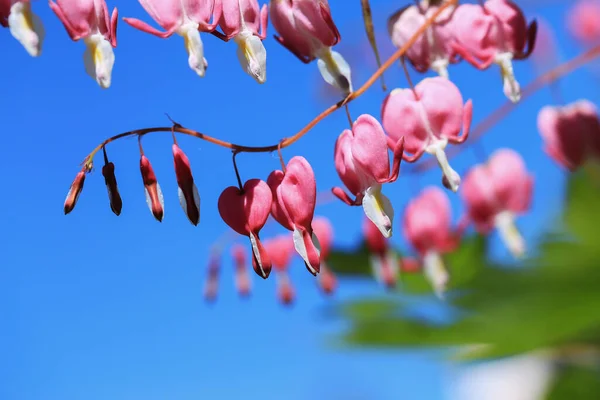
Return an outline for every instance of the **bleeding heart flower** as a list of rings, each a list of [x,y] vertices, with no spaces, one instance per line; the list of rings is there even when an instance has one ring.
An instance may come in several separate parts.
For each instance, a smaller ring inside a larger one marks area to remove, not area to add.
[[[591,156],[600,157],[600,122],[596,106],[588,100],[580,100],[574,103],[564,106],[547,106],[541,109],[538,115],[538,128],[545,144],[545,150],[549,156],[562,166],[572,171],[578,168]]]
[[[421,271],[422,270],[422,266],[418,258],[406,256],[402,257],[399,261],[399,268],[402,273],[416,273]]]
[[[57,2],[50,1],[49,6],[61,21],[73,41],[83,40],[87,47],[84,56],[84,62],[87,73],[103,88],[110,88],[112,72],[115,60],[113,49],[117,46],[117,33],[118,11],[115,7],[110,17],[105,0],[57,0]]]
[[[164,200],[161,188],[157,181],[154,171],[150,162],[146,156],[142,154],[140,161],[140,169],[145,189],[146,201],[150,210],[156,219],[160,222],[162,221],[164,214]]]
[[[405,55],[417,71],[424,73],[430,69],[436,71],[440,76],[448,78],[447,68],[449,64],[458,62],[453,46],[454,36],[451,23],[455,6],[451,6],[443,11],[436,19],[434,23],[420,36],[414,44],[409,47]],[[388,31],[394,45],[399,48],[405,45],[433,14],[437,11],[439,7],[422,2],[402,8],[388,19]]]
[[[204,56],[204,50],[202,41],[200,37],[200,32],[213,32],[217,26],[221,13],[221,0],[138,0],[148,13],[165,31],[161,31],[140,20],[133,18],[123,18],[128,24],[140,30],[162,38],[168,38],[176,33],[183,37],[188,57],[188,66],[202,78],[205,74],[208,64]]]
[[[42,45],[45,35],[45,30],[39,17],[31,11],[31,5],[29,0],[0,0],[0,25],[4,27],[8,27],[12,35],[25,49],[31,56],[36,57],[40,55]]]
[[[242,68],[260,84],[266,82],[266,51],[262,42],[265,38],[267,33],[268,15],[268,9],[266,3],[261,9],[257,0],[220,0],[222,3],[222,13],[220,19],[219,24],[224,33],[224,40],[233,39],[238,46],[237,53]]]
[[[269,255],[259,239],[259,232],[266,222],[269,216],[272,204],[272,194],[270,188],[264,181],[257,179],[251,179],[246,182],[242,189],[232,186],[225,189],[220,196],[218,202],[219,213],[226,224],[239,234],[249,237],[251,244],[253,255],[253,268],[258,275],[265,279],[269,276],[271,269],[271,261]]]
[[[403,159],[408,162],[415,162],[426,152],[435,156],[442,171],[452,191],[456,192],[460,184],[460,176],[450,166],[444,150],[448,143],[461,144],[468,138],[472,116],[472,101],[467,101],[463,106],[463,99],[459,90],[452,82],[441,77],[425,78],[414,89],[394,89],[386,98],[382,106],[382,120],[384,128],[389,136],[388,141],[390,148],[396,147],[400,141],[404,140],[405,149],[413,156],[403,155]],[[459,136],[462,128],[463,135]]]
[[[106,185],[111,209],[115,215],[119,216],[121,212],[122,208],[122,200],[119,192],[116,178],[115,173],[115,167],[113,163],[108,161],[106,151],[103,147],[104,158],[105,164],[102,169],[102,173],[105,179],[105,183]]]
[[[365,219],[363,226],[363,233],[367,247],[371,253],[369,257],[370,265],[376,280],[391,289],[395,287],[398,279],[398,267],[396,255],[393,250],[389,248],[388,239],[384,237],[380,231],[369,219]]]
[[[393,165],[391,171],[385,133],[377,120],[372,116],[365,114],[360,116],[354,123],[351,130],[345,129],[337,139],[334,154],[336,169],[342,181],[351,193],[355,196],[354,200],[339,187],[333,188],[333,194],[349,205],[362,205],[366,215],[378,228],[385,237],[390,237],[392,233],[392,223],[394,212],[389,199],[380,192],[383,183],[394,182],[398,177],[404,145],[404,140],[399,140],[394,148]]]
[[[74,180],[71,185],[64,204],[64,214],[66,215],[70,213],[74,208],[82,191],[84,186],[86,170],[81,170],[76,176]]]
[[[507,247],[516,258],[522,256],[525,250],[525,244],[523,239],[514,224],[515,217],[529,209],[532,195],[533,179],[526,171],[524,162],[518,153],[509,149],[499,149],[491,156],[486,164],[477,165],[470,170],[464,180],[462,194],[467,210],[467,218],[474,223],[475,229],[482,234],[487,234],[495,227],[499,232]]]
[[[327,259],[330,253],[333,239],[333,228],[329,220],[324,217],[315,217],[312,222],[313,232],[317,236],[320,246],[320,272],[317,278],[318,284],[322,292],[327,295],[333,294],[337,287],[337,278],[327,263]]]
[[[567,26],[571,34],[576,38],[584,42],[593,43],[600,40],[600,3],[596,0],[580,0],[569,10],[567,17]]]
[[[520,85],[515,78],[513,69],[512,60],[520,60],[528,58],[534,49],[537,31],[537,24],[535,20],[528,26],[521,10],[515,3],[509,0],[487,0],[483,5],[477,4],[460,4],[456,10],[453,19],[453,27],[456,40],[453,44],[456,52],[478,69],[487,69],[493,62],[500,66],[504,85],[504,93],[513,102],[518,102],[521,97]]]
[[[174,164],[178,187],[179,198],[181,206],[191,223],[196,226],[199,222],[200,218],[200,197],[192,175],[189,159],[175,142],[172,147],[174,159]]]
[[[316,202],[316,184],[313,170],[308,162],[304,157],[296,156],[290,160],[284,172],[280,170],[273,171],[269,176],[267,182],[273,194],[273,202],[271,213],[275,220],[287,229],[293,232],[293,240],[296,251],[303,259],[308,270],[315,276],[320,270],[320,253],[318,240],[314,234],[311,224],[313,219]]]
[[[431,283],[437,296],[441,298],[446,287],[449,277],[443,262],[442,255],[453,250],[458,246],[461,236],[452,230],[450,201],[444,191],[437,187],[427,187],[417,197],[412,199],[404,211],[404,231],[407,241],[416,249],[423,261],[425,275]]]
[[[351,73],[349,65],[339,53],[330,49],[340,41],[340,34],[332,18],[330,8],[327,0],[269,0],[269,12],[272,23],[279,35],[274,38],[304,63],[308,63],[317,58],[319,70],[325,81],[340,90],[346,95],[352,92]]]
[[[246,255],[246,251],[245,247],[239,244],[237,244],[232,247],[231,251],[235,266],[235,284],[238,294],[242,297],[246,297],[250,295],[251,289],[251,282],[250,277],[247,271]]]

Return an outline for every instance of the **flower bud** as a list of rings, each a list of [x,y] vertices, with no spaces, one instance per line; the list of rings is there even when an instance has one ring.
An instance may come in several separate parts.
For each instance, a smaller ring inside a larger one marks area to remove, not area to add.
[[[76,204],[80,194],[83,188],[85,179],[85,170],[81,170],[76,176],[74,180],[71,185],[64,204],[64,211],[65,215],[69,214],[74,208]]]
[[[105,179],[105,183],[107,188],[110,205],[112,212],[118,216],[120,215],[122,208],[122,200],[119,192],[115,175],[115,165],[111,162],[109,162],[104,165],[102,169],[102,173]]]
[[[157,181],[155,174],[148,158],[142,154],[140,162],[140,168],[145,190],[147,204],[155,218],[160,222],[162,221],[164,214],[164,198],[160,186]]]

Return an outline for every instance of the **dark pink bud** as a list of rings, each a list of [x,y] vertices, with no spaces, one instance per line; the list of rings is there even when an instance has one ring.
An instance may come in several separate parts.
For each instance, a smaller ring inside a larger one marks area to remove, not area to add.
[[[267,181],[273,194],[273,203],[271,211],[271,215],[282,225],[293,232],[293,242],[296,250],[303,259],[308,270],[315,276],[320,270],[320,253],[318,240],[313,233],[312,223],[316,202],[316,184],[313,170],[308,162],[304,157],[296,156],[289,161],[285,173],[279,170],[272,172]]]
[[[164,201],[162,192],[160,186],[157,181],[156,177],[151,164],[146,156],[142,154],[140,162],[140,168],[145,190],[147,204],[155,218],[160,222],[162,221],[164,214]]]
[[[249,275],[247,271],[247,267],[246,252],[244,246],[237,244],[233,246],[231,251],[235,266],[235,284],[238,294],[242,297],[246,297],[250,295],[251,287],[251,283]]]
[[[102,173],[105,179],[111,210],[118,216],[120,215],[122,208],[122,200],[119,192],[115,175],[115,165],[111,162],[109,162],[104,165],[102,169]]]
[[[205,300],[211,302],[215,300],[218,294],[219,277],[220,269],[220,258],[218,253],[213,253],[210,257],[207,272],[207,279],[205,285],[204,292],[204,296]]]
[[[321,271],[318,277],[318,283],[319,287],[324,294],[329,295],[333,294],[337,288],[338,284],[337,279],[333,272],[328,268],[326,264],[322,262],[321,267]]]
[[[197,225],[200,219],[200,197],[192,175],[189,159],[177,144],[173,144],[172,148],[174,159],[174,163],[179,192],[179,198],[181,206],[192,224]]]
[[[269,256],[259,238],[259,232],[266,222],[269,216],[272,204],[272,194],[270,188],[264,181],[257,179],[251,179],[244,184],[243,189],[233,186],[226,188],[219,197],[218,204],[219,213],[226,224],[239,234],[249,237],[251,243],[253,255],[253,266],[256,273],[265,279],[269,276],[271,269],[271,261]]]
[[[282,304],[288,306],[292,305],[295,299],[295,291],[287,274],[287,272],[277,272],[277,292],[279,300]]]
[[[64,211],[65,215],[69,214],[74,208],[78,200],[80,194],[84,186],[85,176],[86,173],[85,170],[81,170],[76,176],[74,180],[71,185],[64,204]]]

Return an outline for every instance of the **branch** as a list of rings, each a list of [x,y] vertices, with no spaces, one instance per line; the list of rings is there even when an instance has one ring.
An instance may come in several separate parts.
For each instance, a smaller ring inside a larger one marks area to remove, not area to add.
[[[192,136],[214,144],[223,147],[240,152],[254,153],[271,152],[288,147],[297,141],[305,135],[320,122],[328,116],[345,105],[356,99],[366,92],[384,73],[388,69],[404,55],[407,51],[445,9],[458,3],[458,0],[448,0],[429,18],[425,22],[405,44],[400,48],[382,65],[373,74],[360,88],[349,94],[346,98],[331,106],[322,112],[303,128],[294,135],[279,142],[273,145],[257,147],[240,145],[221,140],[193,130],[177,125],[170,127],[161,127],[147,128],[125,132],[107,139],[95,148],[84,160],[84,167],[91,167],[95,154],[108,144],[121,138],[135,135],[140,136],[154,132],[176,132]]]

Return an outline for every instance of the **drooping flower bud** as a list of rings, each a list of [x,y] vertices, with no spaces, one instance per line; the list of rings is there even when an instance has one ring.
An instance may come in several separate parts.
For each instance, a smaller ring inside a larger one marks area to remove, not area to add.
[[[284,172],[280,170],[273,171],[269,176],[267,182],[273,194],[273,202],[271,213],[275,220],[287,229],[293,232],[293,240],[296,251],[303,259],[308,270],[315,276],[320,270],[320,253],[318,240],[314,234],[311,224],[313,219],[316,202],[316,184],[313,170],[305,157],[297,156],[290,160]]]
[[[477,4],[462,4],[457,7],[453,19],[453,27],[456,40],[453,45],[457,53],[478,69],[486,69],[493,63],[500,65],[505,95],[513,102],[518,102],[521,97],[520,85],[515,78],[513,70],[512,60],[520,60],[528,58],[534,48],[537,31],[537,24],[535,20],[528,26],[521,10],[515,3],[509,0],[487,0],[483,5]]]
[[[340,41],[340,34],[332,18],[330,8],[327,0],[270,0],[269,5],[269,14],[273,25],[279,35],[274,38],[303,62],[308,63],[317,58],[319,70],[325,81],[329,84],[337,88],[346,95],[352,92],[351,73],[349,65],[339,53],[330,49]]]
[[[235,244],[232,248],[231,251],[234,262],[235,268],[235,283],[236,289],[238,293],[241,297],[249,297],[251,290],[251,282],[250,277],[247,271],[246,255],[246,251],[245,247],[239,244]]]
[[[25,49],[31,56],[36,57],[40,55],[45,34],[45,30],[39,17],[31,11],[31,4],[29,0],[0,0],[0,26],[8,27],[12,35]]]
[[[81,170],[76,176],[74,180],[71,185],[64,204],[64,214],[66,215],[70,213],[74,208],[83,189],[84,185],[86,170]]]
[[[394,89],[386,98],[382,106],[382,118],[383,126],[389,136],[389,144],[392,149],[400,140],[404,140],[404,147],[413,155],[404,154],[403,159],[408,162],[415,162],[426,152],[435,156],[448,186],[454,193],[458,190],[460,183],[460,177],[449,164],[445,151],[447,143],[462,144],[468,137],[472,116],[472,101],[467,101],[463,106],[463,98],[458,88],[449,80],[439,77],[423,79],[414,89]]]
[[[596,106],[587,100],[580,100],[568,105],[559,107],[547,106],[541,109],[538,115],[538,129],[544,141],[545,150],[548,155],[563,167],[573,171],[579,167],[591,156],[600,157],[600,122]]]
[[[385,237],[390,237],[392,233],[392,223],[394,212],[389,199],[381,193],[382,184],[396,181],[398,177],[404,146],[404,141],[400,140],[395,144],[393,163],[391,171],[385,133],[377,120],[372,116],[365,114],[360,116],[354,123],[351,130],[345,129],[336,141],[334,156],[336,169],[342,181],[351,193],[355,196],[354,200],[339,187],[333,188],[333,194],[349,205],[362,205],[366,216],[374,223]]]
[[[104,90],[110,86],[115,57],[113,50],[117,45],[117,32],[118,12],[116,7],[109,17],[108,7],[105,0],[57,0],[57,2],[49,1],[49,5],[63,24],[70,38],[74,41],[83,40],[87,47],[84,56],[84,63],[86,71]]]
[[[204,297],[206,301],[212,302],[216,300],[218,293],[219,282],[220,268],[221,261],[219,252],[213,252],[210,256],[207,271],[207,279],[205,283],[204,292]]]
[[[150,162],[146,156],[142,154],[140,161],[140,169],[144,185],[147,205],[155,218],[160,222],[162,221],[164,214],[164,200],[161,188],[157,181],[154,171]]]
[[[118,189],[117,182],[115,174],[115,167],[113,163],[108,161],[108,159],[105,148],[103,146],[104,160],[105,163],[102,169],[102,175],[104,176],[108,194],[109,201],[111,209],[115,215],[119,216],[121,212],[122,208],[122,200]]]
[[[491,156],[486,164],[481,164],[472,168],[465,178],[462,194],[467,210],[467,216],[480,234],[488,234],[493,228],[497,228],[503,240],[514,257],[521,257],[525,251],[525,243],[514,223],[516,216],[528,210],[530,206],[533,186],[533,178],[527,173],[524,162],[518,153],[509,149],[499,149]]]
[[[179,198],[181,206],[189,220],[195,226],[199,223],[200,217],[200,197],[192,175],[189,159],[177,144],[173,143],[172,147],[176,177],[178,185]]]
[[[219,213],[226,224],[239,234],[249,237],[251,243],[253,255],[253,268],[258,275],[265,279],[269,276],[271,269],[271,261],[269,255],[261,242],[259,238],[259,232],[266,222],[269,216],[272,204],[272,194],[270,188],[264,181],[257,179],[250,179],[244,185],[242,189],[232,186],[225,189],[220,196],[218,202]]]

